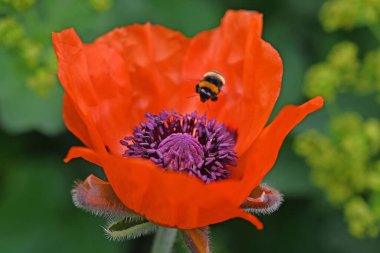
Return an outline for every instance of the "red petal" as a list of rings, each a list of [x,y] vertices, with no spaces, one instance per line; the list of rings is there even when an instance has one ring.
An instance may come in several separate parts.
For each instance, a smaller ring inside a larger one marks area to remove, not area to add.
[[[114,96],[122,96],[127,97],[130,91],[129,78],[128,73],[125,69],[127,65],[115,52],[114,50],[103,45],[84,45],[73,29],[69,29],[58,33],[53,33],[53,41],[59,65],[59,78],[65,90],[83,112],[87,113],[92,109],[91,106],[99,106],[102,102],[114,99]]]
[[[127,207],[157,224],[170,227],[177,227],[183,229],[192,229],[223,221],[235,217],[240,217],[239,207],[231,205],[231,201],[227,199],[220,193],[207,190],[207,185],[195,177],[191,177],[186,174],[166,171],[158,167],[148,160],[135,158],[126,158],[111,156],[102,156],[99,157],[108,179],[116,194]]]
[[[201,33],[192,40],[185,58],[183,73],[184,79],[195,78],[201,78],[204,73],[210,70],[216,70],[224,74],[227,83],[223,86],[219,101],[215,103],[211,102],[206,106],[197,99],[191,99],[183,100],[184,104],[182,111],[198,110],[207,112],[210,118],[217,118],[218,121],[238,130],[239,136],[237,146],[238,155],[244,153],[263,128],[267,121],[279,94],[282,75],[282,64],[280,56],[270,45],[261,39],[262,25],[262,15],[256,12],[242,11],[228,11],[222,21],[221,26],[213,30]],[[181,96],[185,97],[194,93],[194,85],[183,85]]]
[[[133,90],[130,97],[131,101],[130,113],[134,114],[141,119],[145,112],[156,113],[164,109],[178,108],[178,104],[182,98],[176,94],[180,86],[180,77],[183,55],[190,41],[180,33],[164,27],[147,23],[144,25],[133,25],[114,30],[98,39],[95,43],[103,43],[116,50],[124,59],[129,64],[128,69],[133,86]]]
[[[194,177],[190,177],[186,174],[166,171],[158,167],[148,160],[135,158],[125,158],[108,155],[101,155],[84,147],[74,147],[70,151],[65,161],[67,161],[73,158],[81,157],[104,168],[107,177],[115,193],[125,206],[153,222],[164,226],[175,227],[182,229],[193,229],[224,221],[228,219],[239,217],[247,220],[260,229],[262,228],[262,224],[256,217],[241,210],[239,206],[243,201],[237,204],[233,200],[238,197],[238,191],[239,182],[227,180],[216,183],[206,185],[200,180]],[[230,189],[234,191],[235,195],[231,193]]]
[[[299,106],[289,105],[283,108],[279,114],[270,125],[266,127],[254,143],[243,157],[239,158],[239,164],[242,164],[243,174],[242,186],[245,188],[240,190],[248,196],[251,191],[261,182],[263,178],[270,170],[276,161],[279,151],[284,140],[288,133],[309,114],[319,109],[323,106],[323,100],[321,97],[317,97]]]
[[[72,193],[73,200],[76,206],[91,212],[97,215],[114,215],[121,216],[119,215],[128,216],[134,214],[124,206],[116,196],[111,188],[110,184],[98,178],[93,175],[89,175],[84,182],[80,182],[73,188]]]
[[[115,30],[91,44],[83,44],[73,29],[66,30],[60,33],[53,33],[53,40],[59,64],[59,77],[68,95],[77,105],[77,109],[72,109],[73,105],[66,100],[64,104],[64,110],[71,113],[76,110],[81,110],[79,114],[83,114],[91,118],[100,134],[105,145],[115,153],[122,153],[121,146],[118,141],[129,134],[147,112],[155,113],[165,108],[173,108],[180,98],[173,95],[177,89],[183,52],[187,45],[187,39],[181,34],[159,26],[152,26],[148,24],[144,26],[137,25]],[[76,120],[76,124],[66,123],[71,131],[89,145],[80,121]],[[132,90],[130,83],[134,84]]]
[[[92,138],[89,134],[88,128],[87,127],[86,120],[84,116],[80,114],[80,110],[77,109],[76,105],[72,100],[66,93],[63,98],[63,102],[65,106],[63,106],[63,118],[67,128],[80,140],[87,146],[93,148],[94,146],[92,142]]]
[[[63,118],[68,129],[76,136],[85,144],[92,149],[101,152],[105,152],[105,146],[102,140],[99,135],[99,134],[92,121],[91,118],[85,116],[82,112],[67,93],[65,93],[63,101],[64,104],[63,109]]]
[[[64,119],[68,127],[74,134],[80,135],[87,145],[88,140],[86,140],[83,126],[75,115],[82,115],[86,118],[87,128],[89,123],[93,124],[100,135],[100,141],[105,145],[114,150],[120,149],[118,142],[124,135],[125,129],[129,129],[133,126],[129,126],[126,110],[129,104],[128,96],[130,91],[128,72],[125,70],[127,65],[115,51],[104,45],[84,45],[79,38],[73,29],[69,29],[62,32],[53,34],[53,40],[58,60],[59,68],[59,78],[66,92],[66,97],[71,97],[64,100],[64,112],[69,114]],[[92,135],[92,143],[95,137]],[[70,118],[74,115],[74,119]]]
[[[252,223],[257,229],[262,230],[264,227],[260,220],[255,216],[243,210],[240,210],[240,214],[239,217],[248,221]]]
[[[64,161],[67,162],[68,162],[72,159],[81,157],[86,160],[99,166],[101,166],[101,162],[98,158],[97,154],[91,149],[83,147],[77,146],[71,147]]]

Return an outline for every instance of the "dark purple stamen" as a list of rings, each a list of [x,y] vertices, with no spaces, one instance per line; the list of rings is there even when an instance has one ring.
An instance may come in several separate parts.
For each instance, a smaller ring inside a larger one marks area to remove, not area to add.
[[[147,122],[141,122],[139,127],[134,127],[133,136],[127,136],[120,143],[128,148],[123,155],[126,157],[141,157],[149,159],[153,162],[168,170],[185,172],[191,175],[196,176],[207,183],[227,178],[231,173],[226,167],[229,165],[236,166],[236,160],[237,156],[234,147],[236,143],[236,132],[226,128],[223,124],[216,124],[216,119],[207,120],[206,115],[198,116],[196,112],[190,114],[182,115],[175,112],[171,113],[164,111],[157,115],[149,114],[145,115]]]

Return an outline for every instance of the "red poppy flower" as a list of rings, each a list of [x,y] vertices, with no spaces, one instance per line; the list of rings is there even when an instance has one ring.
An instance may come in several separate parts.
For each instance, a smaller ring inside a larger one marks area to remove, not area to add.
[[[259,185],[263,178],[273,166],[284,138],[304,117],[322,107],[323,99],[319,96],[300,106],[287,105],[270,124],[266,125],[280,91],[282,75],[282,61],[276,50],[261,38],[262,28],[262,15],[256,12],[244,11],[228,11],[222,21],[220,27],[199,34],[193,38],[187,38],[180,33],[158,25],[132,25],[114,30],[89,44],[83,43],[72,28],[52,35],[59,66],[59,78],[65,90],[63,109],[63,115],[67,128],[83,142],[86,147],[72,147],[65,161],[77,157],[81,157],[102,167],[109,182],[97,181],[93,178],[87,180],[87,190],[94,192],[113,203],[120,200],[125,207],[159,225],[178,228],[186,232],[212,224],[238,217],[248,220],[259,228],[263,225],[243,208],[256,207],[270,202],[271,189]],[[217,102],[202,102],[197,99],[188,97],[194,94],[194,85],[189,80],[202,78],[203,74],[211,70],[216,70],[224,75],[226,82]],[[195,135],[189,132],[187,124],[192,125]],[[91,202],[85,196],[80,200]],[[216,144],[212,142],[216,138],[220,143]],[[211,155],[211,149],[218,150]],[[149,143],[143,138],[151,138]],[[171,138],[163,144],[165,138]]]

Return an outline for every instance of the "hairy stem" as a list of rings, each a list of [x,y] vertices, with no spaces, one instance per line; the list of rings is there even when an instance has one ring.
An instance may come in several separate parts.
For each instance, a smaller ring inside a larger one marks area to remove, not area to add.
[[[171,253],[174,245],[177,233],[177,229],[168,228],[160,227],[157,231],[155,237],[151,253]]]

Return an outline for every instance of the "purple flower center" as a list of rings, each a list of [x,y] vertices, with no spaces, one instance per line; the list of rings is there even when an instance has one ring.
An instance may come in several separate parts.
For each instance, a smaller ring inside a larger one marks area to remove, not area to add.
[[[193,164],[200,165],[204,162],[204,154],[203,149],[201,145],[196,138],[191,135],[187,133],[174,133],[169,136],[160,143],[158,147],[158,153],[165,154],[163,157],[163,166],[166,168],[176,168],[176,170],[181,171],[186,170],[186,168],[190,168]]]
[[[221,124],[216,124],[216,119],[207,120],[206,115],[198,116],[196,112],[190,114],[182,115],[175,112],[171,113],[164,111],[157,115],[149,114],[145,114],[147,122],[141,122],[139,127],[134,127],[133,136],[128,136],[121,140],[121,144],[127,147],[123,156],[128,157],[140,157],[148,159],[166,169],[169,170],[188,173],[190,175],[195,176],[207,183],[227,178],[231,174],[226,166],[236,166],[236,160],[237,156],[234,150],[236,143],[236,132],[232,131]]]

